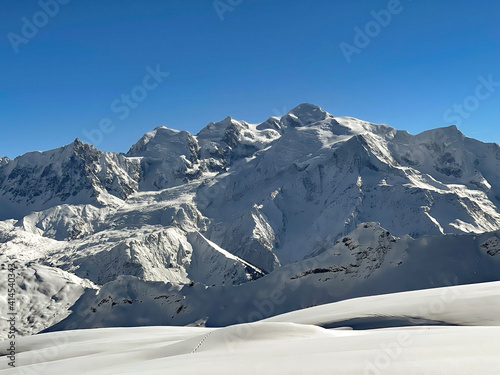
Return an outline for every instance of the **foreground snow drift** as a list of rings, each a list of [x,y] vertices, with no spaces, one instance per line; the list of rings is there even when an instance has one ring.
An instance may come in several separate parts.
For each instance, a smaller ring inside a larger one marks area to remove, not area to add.
[[[494,374],[500,366],[498,347],[500,343],[500,327],[455,327],[392,329],[365,331],[330,330],[317,327],[287,323],[254,323],[213,330],[209,336],[208,329],[163,327],[104,329],[55,333],[26,338],[22,341],[23,351],[19,356],[20,368],[4,371],[8,374],[23,370],[27,373],[50,374],[110,374],[114,373],[159,374],[252,374],[261,373],[284,374],[406,374]],[[249,330],[252,335],[241,335]],[[2,370],[7,367],[2,362]]]
[[[7,374],[21,370],[25,373],[50,374],[68,373],[79,374],[143,373],[154,374],[249,374],[262,373],[285,374],[406,374],[496,374],[500,365],[500,283],[495,282],[362,298],[306,309],[260,322],[212,329],[197,327],[158,327],[110,328],[57,332],[21,338],[18,343],[17,369],[9,369],[5,361],[0,362],[0,367]],[[313,324],[330,324],[335,321],[346,321],[365,316],[411,316],[455,324],[466,324],[470,326],[434,326],[402,327],[364,330],[328,329],[319,327]],[[0,350],[5,353],[6,343],[0,343]]]
[[[300,324],[311,324],[325,327],[339,324],[355,318],[359,320],[372,318],[375,325],[381,326],[390,319],[402,321],[407,320],[403,325],[421,325],[433,322],[445,325],[471,325],[500,326],[500,282],[485,283],[439,288],[365,297],[332,303],[291,312],[264,320],[270,322],[292,322]]]

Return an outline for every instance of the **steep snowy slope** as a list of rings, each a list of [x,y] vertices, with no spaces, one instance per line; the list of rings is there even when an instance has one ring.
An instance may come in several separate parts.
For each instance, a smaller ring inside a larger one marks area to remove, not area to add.
[[[377,221],[397,236],[407,234],[418,237],[428,234],[492,231],[499,228],[500,216],[498,209],[498,177],[500,173],[500,150],[497,145],[488,145],[466,138],[454,127],[430,131],[416,136],[382,125],[377,125],[350,118],[337,118],[323,114],[318,122],[295,123],[285,116],[281,121],[283,135],[269,148],[256,154],[252,159],[235,166],[207,187],[202,186],[196,198],[200,210],[218,224],[209,228],[210,238],[245,259],[268,258],[255,264],[268,271],[279,264],[268,255],[270,250],[283,265],[314,254],[332,246],[335,240],[351,231],[361,222]],[[256,245],[241,244],[239,240],[243,235]],[[264,235],[254,233],[257,226],[266,229]],[[259,215],[254,214],[257,203]],[[315,113],[316,108],[305,111]]]
[[[71,307],[87,289],[97,288],[90,281],[81,279],[76,276],[56,268],[31,263],[25,264],[16,261],[16,301],[15,306],[17,335],[28,335],[36,333],[55,324],[67,316]],[[1,267],[0,272],[0,290],[1,294],[0,301],[0,339],[6,339],[9,326],[7,319],[11,316],[7,315],[7,283],[8,265],[13,263],[11,259],[0,256]]]
[[[183,184],[187,181],[194,179],[200,176],[202,172],[200,168],[198,156],[199,148],[197,141],[192,135],[185,131],[172,130],[162,126],[146,134],[134,145],[131,148],[127,154],[128,157],[140,159],[142,172],[140,183],[141,190],[156,190]]]
[[[0,254],[18,259],[24,262],[33,262],[57,267],[100,285],[114,280],[121,275],[133,275],[144,280],[172,282],[187,284],[192,281],[218,285],[243,283],[262,276],[263,272],[250,264],[229,253],[204,237],[191,223],[200,217],[189,217],[188,211],[191,207],[182,203],[178,208],[168,207],[174,211],[172,220],[163,226],[144,223],[140,226],[140,230],[114,220],[113,213],[104,218],[113,221],[113,225],[102,228],[96,233],[72,241],[51,239],[23,229],[27,226],[26,220],[21,227],[13,220],[0,222]],[[34,232],[41,231],[37,227]],[[196,211],[189,212],[196,215]]]

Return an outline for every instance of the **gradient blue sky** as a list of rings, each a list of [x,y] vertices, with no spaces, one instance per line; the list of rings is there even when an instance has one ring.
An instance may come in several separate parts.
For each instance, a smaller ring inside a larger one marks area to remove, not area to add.
[[[17,0],[0,0],[0,155],[13,157],[31,150],[44,150],[70,143],[77,137],[86,141],[83,131],[98,128],[101,119],[109,117],[114,128],[98,145],[101,150],[124,152],[146,132],[160,125],[195,133],[209,122],[221,120],[228,115],[251,122],[261,122],[270,116],[285,112],[301,102],[313,103],[338,116],[349,115],[373,122],[384,123],[413,133],[458,122],[456,115],[446,111],[468,100],[468,108],[475,108],[459,118],[459,127],[466,135],[490,142],[500,142],[500,86],[480,89],[480,99],[474,100],[480,76],[500,83],[500,2],[495,0],[474,1],[454,0],[401,0],[398,13],[370,39],[370,43],[351,56],[352,61],[348,63],[340,47],[341,42],[354,45],[355,28],[364,29],[373,18],[372,12],[388,9],[388,1],[370,0],[244,0],[220,19],[212,0],[139,1],[135,0],[71,0],[30,39],[15,52],[8,37],[9,33],[21,34],[24,16],[30,21],[41,8],[37,1]],[[123,119],[109,108],[112,103],[141,83],[148,67],[159,65],[169,76]],[[227,5],[238,0],[219,0]]]

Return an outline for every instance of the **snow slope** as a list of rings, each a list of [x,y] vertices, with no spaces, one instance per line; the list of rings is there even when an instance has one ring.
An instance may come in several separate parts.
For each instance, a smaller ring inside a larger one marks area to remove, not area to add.
[[[483,283],[421,290],[356,298],[299,310],[269,318],[263,321],[270,322],[289,322],[327,327],[357,324],[352,319],[365,319],[367,325],[369,319],[374,320],[370,324],[381,327],[390,323],[391,318],[395,320],[392,324],[403,325],[422,325],[432,323],[444,325],[473,326],[500,326],[500,282]]]
[[[90,281],[81,279],[76,276],[56,268],[39,265],[33,263],[23,264],[17,262],[16,279],[17,288],[15,309],[17,322],[16,327],[18,335],[28,335],[36,333],[60,321],[70,314],[70,309],[87,288],[97,288]],[[8,317],[7,312],[7,283],[3,281],[0,285],[0,320],[1,326],[0,339],[6,339],[9,326],[7,321]],[[0,280],[7,280],[7,264],[13,262],[4,257],[0,257],[1,266],[0,275]]]
[[[5,361],[0,363],[0,369],[7,374],[23,371],[41,374],[65,373],[86,374],[136,373],[147,374],[173,373],[178,374],[249,374],[262,373],[285,374],[404,374],[408,375],[425,374],[455,375],[468,374],[496,374],[500,364],[500,326],[500,283],[481,284],[426,290],[350,300],[291,313],[266,321],[212,329],[196,327],[165,327],[109,328],[51,333],[22,338],[18,342],[17,369],[9,369]],[[312,324],[324,324],[341,319],[345,321],[364,316],[368,313],[395,316],[401,315],[434,320],[446,319],[439,326],[420,325],[411,327],[402,324],[396,327],[358,330],[323,328]],[[6,351],[6,342],[1,342],[0,351]]]

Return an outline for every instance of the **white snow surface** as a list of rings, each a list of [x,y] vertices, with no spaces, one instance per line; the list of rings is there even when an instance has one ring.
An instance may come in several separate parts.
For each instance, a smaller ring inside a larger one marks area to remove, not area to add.
[[[257,373],[282,374],[364,374],[413,375],[422,374],[437,375],[496,374],[500,365],[500,283],[496,282],[392,294],[349,300],[282,315],[266,321],[219,328],[187,327],[157,327],[107,328],[49,333],[18,339],[17,346],[16,369],[9,368],[6,361],[0,362],[0,369],[6,374],[28,373],[47,374],[122,374],[253,374]],[[394,326],[351,331],[347,326],[341,329],[328,329],[317,325],[368,316],[367,314],[386,317],[405,316],[442,321],[442,325]],[[8,347],[5,341],[0,343],[0,351],[5,353]]]

